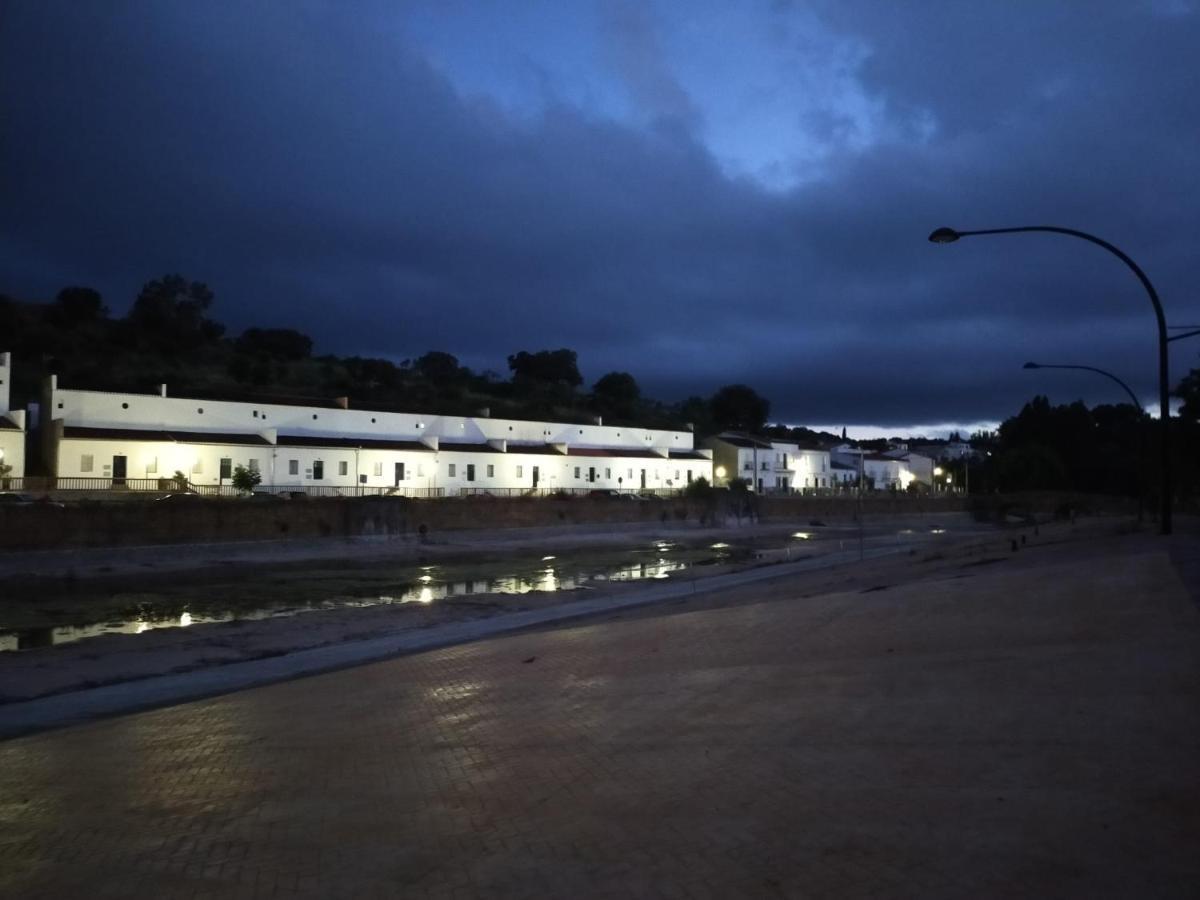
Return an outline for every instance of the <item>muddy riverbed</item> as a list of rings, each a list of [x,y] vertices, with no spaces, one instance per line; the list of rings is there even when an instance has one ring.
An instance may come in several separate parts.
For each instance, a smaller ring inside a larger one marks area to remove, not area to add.
[[[245,559],[187,570],[120,567],[83,577],[5,577],[0,609],[0,702],[11,702],[61,691],[281,654],[300,649],[569,602],[583,593],[609,595],[658,579],[698,579],[737,568],[826,555],[851,555],[861,540],[857,525],[808,523],[752,531],[607,535],[603,541],[552,535],[505,548],[494,541],[469,547],[376,548],[375,554],[349,553],[344,557],[274,562]],[[863,547],[893,547],[926,557],[937,554],[938,546],[997,532],[964,520],[934,521],[925,518],[868,525],[861,535]]]

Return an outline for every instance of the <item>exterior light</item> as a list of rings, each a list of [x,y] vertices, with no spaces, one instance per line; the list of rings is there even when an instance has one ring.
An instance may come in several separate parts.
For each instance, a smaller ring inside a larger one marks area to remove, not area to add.
[[[724,466],[718,466],[714,472],[715,476],[719,478],[724,478],[727,474]]]
[[[934,468],[933,473],[936,476],[940,476],[945,472],[940,466]]]
[[[956,242],[960,238],[960,234],[953,229],[946,227],[941,227],[932,232],[929,236],[928,240],[933,243],[943,244]]]

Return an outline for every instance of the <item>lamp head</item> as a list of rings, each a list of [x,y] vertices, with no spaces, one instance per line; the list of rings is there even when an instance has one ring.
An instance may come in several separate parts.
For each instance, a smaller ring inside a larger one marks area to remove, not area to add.
[[[1035,362],[1027,362],[1023,365],[1023,369],[1029,370],[1032,369],[1038,369],[1042,367],[1041,365]]]
[[[942,244],[952,243],[956,241],[960,238],[960,234],[956,230],[946,227],[941,227],[932,232],[929,236],[928,240],[933,243]]]

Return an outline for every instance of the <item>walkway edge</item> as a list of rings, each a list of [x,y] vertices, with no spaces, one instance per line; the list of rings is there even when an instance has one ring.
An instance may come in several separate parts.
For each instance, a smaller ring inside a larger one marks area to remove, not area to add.
[[[668,581],[645,589],[475,620],[454,623],[377,638],[301,650],[281,656],[241,662],[179,674],[156,676],[0,706],[0,739],[8,739],[40,731],[80,724],[98,719],[201,700],[215,696],[503,635],[540,625],[578,619],[832,567],[858,559],[858,551],[847,551],[788,563],[772,564],[697,580]],[[865,559],[908,553],[909,547],[866,548]]]

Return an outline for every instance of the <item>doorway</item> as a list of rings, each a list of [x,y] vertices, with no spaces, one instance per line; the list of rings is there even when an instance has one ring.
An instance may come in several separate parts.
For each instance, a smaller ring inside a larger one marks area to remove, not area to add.
[[[114,486],[123,486],[126,484],[127,470],[127,457],[122,455],[113,457],[112,470],[112,481]]]

